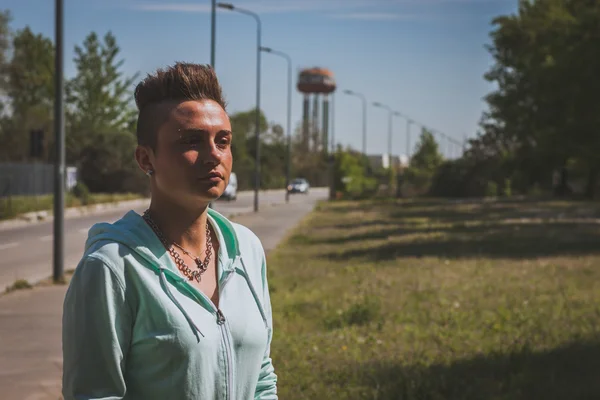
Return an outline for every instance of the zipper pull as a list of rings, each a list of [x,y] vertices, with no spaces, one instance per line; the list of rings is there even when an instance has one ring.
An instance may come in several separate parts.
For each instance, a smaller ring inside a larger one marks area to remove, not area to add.
[[[219,325],[223,325],[225,321],[225,318],[223,314],[220,309],[217,309],[217,324]]]

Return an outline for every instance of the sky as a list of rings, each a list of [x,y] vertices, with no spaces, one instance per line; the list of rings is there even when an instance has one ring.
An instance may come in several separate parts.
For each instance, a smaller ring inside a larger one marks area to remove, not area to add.
[[[441,132],[459,142],[476,135],[480,117],[486,107],[484,96],[494,89],[483,77],[493,61],[484,46],[490,43],[491,20],[497,16],[515,13],[518,0],[235,0],[231,4],[259,13],[262,25],[262,45],[289,54],[293,64],[292,129],[302,120],[302,96],[295,88],[299,69],[317,66],[330,69],[334,74],[337,85],[332,123],[336,142],[360,150],[362,146],[362,107],[360,98],[343,94],[344,89],[361,93],[367,98],[367,153],[372,154],[388,153],[388,114],[386,110],[372,106],[372,102],[379,102],[425,126]],[[65,76],[74,76],[73,50],[92,30],[102,35],[110,31],[116,36],[124,62],[122,70],[128,77],[138,72],[141,78],[157,69],[179,62],[210,63],[210,0],[65,0]],[[256,21],[248,15],[226,10],[217,10],[215,67],[227,100],[229,114],[256,107]],[[261,108],[269,121],[286,126],[287,66],[285,59],[262,52]],[[12,11],[14,30],[29,26],[34,31],[54,39],[54,0],[2,0],[0,8]],[[407,150],[406,118],[393,117],[392,155],[405,155]],[[441,144],[447,156],[458,156],[458,147]],[[411,125],[411,151],[414,147],[420,127]]]

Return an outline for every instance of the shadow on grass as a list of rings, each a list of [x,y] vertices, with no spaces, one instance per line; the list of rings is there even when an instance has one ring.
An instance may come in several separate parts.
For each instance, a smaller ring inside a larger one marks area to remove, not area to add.
[[[583,202],[515,201],[461,201],[445,200],[404,200],[393,203],[383,203],[381,208],[376,201],[341,204],[335,212],[348,212],[353,209],[363,209],[378,212],[369,218],[343,218],[333,224],[324,224],[320,229],[339,229],[345,232],[325,238],[314,237],[305,243],[349,245],[331,254],[323,254],[327,258],[345,260],[366,257],[376,260],[388,260],[400,257],[414,257],[433,256],[453,258],[474,257],[511,258],[517,259],[550,256],[580,256],[600,253],[600,225],[594,218],[600,214],[598,205]],[[358,247],[351,245],[373,240],[380,242]],[[417,234],[408,240],[401,237]],[[579,222],[575,222],[569,218],[577,218]]]
[[[477,222],[490,223],[507,219],[530,218],[536,218],[549,219],[567,215],[574,217],[600,217],[600,210],[585,203],[571,203],[567,205],[554,202],[524,201],[508,201],[486,202],[476,200],[456,202],[449,201],[401,201],[394,203],[379,204],[375,203],[352,203],[327,210],[337,214],[346,214],[355,211],[371,211],[375,210],[380,213],[380,217],[374,220],[370,219],[364,220],[357,218],[353,221],[343,222],[331,227],[343,229],[349,229],[374,225],[391,225],[418,220],[445,224],[450,223],[456,223]]]
[[[400,257],[418,257],[433,256],[451,258],[464,258],[481,257],[517,259],[552,256],[580,256],[600,253],[600,224],[592,223],[541,223],[537,224],[500,224],[471,227],[463,225],[447,228],[407,231],[403,234],[418,232],[426,233],[439,232],[444,233],[443,237],[435,236],[429,238],[425,237],[408,242],[387,241],[364,248],[349,248],[348,250],[326,255],[331,259],[344,260],[367,257],[379,261],[391,260]],[[357,242],[361,240],[373,239],[393,234],[393,231],[388,230],[378,233],[366,234],[361,237],[357,236],[350,238]],[[402,236],[403,230],[396,230],[396,236]]]
[[[389,214],[390,220],[400,220],[410,218],[425,218],[440,223],[466,222],[475,221],[485,221],[490,222],[507,219],[520,218],[555,218],[562,214],[574,215],[578,208],[574,206],[568,207],[561,207],[538,203],[528,204],[527,203],[486,203],[473,205],[473,208],[459,208],[447,204],[442,207],[427,207],[415,209],[406,208],[401,206]],[[594,212],[592,216],[596,216],[598,212]]]
[[[369,227],[374,226],[398,226],[398,221],[393,220],[389,218],[385,219],[379,218],[381,219],[376,219],[361,221],[344,222],[329,226],[322,226],[319,228],[323,228],[346,229],[350,230],[352,229]]]
[[[324,375],[333,384],[358,385],[369,388],[370,398],[385,400],[426,400],[430,399],[461,400],[485,400],[489,399],[526,400],[542,399],[547,400],[569,400],[600,399],[600,380],[597,375],[600,370],[600,342],[585,342],[572,344],[545,352],[536,352],[525,350],[509,354],[488,355],[454,362],[447,365],[419,366],[405,366],[400,363],[396,364],[367,363],[343,366]]]

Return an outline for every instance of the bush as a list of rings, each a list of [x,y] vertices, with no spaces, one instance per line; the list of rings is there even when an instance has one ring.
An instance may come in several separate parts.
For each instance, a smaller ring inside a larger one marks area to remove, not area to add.
[[[80,179],[92,193],[130,193],[147,194],[149,190],[149,181],[140,170],[133,156],[133,151],[136,145],[135,136],[130,133],[116,133],[97,134],[94,143],[87,146],[82,149],[78,162]]]
[[[360,154],[347,151],[345,152],[337,152],[335,162],[336,189],[342,192],[344,197],[348,197],[354,199],[367,198],[375,195],[378,187],[378,179],[368,172],[368,161]]]
[[[510,178],[507,178],[506,180],[505,178],[503,192],[504,196],[509,197],[513,196],[512,195],[512,182]]]
[[[73,187],[72,192],[72,193],[75,197],[79,199],[82,205],[88,205],[90,202],[90,192],[87,186],[82,182],[77,182],[77,184]]]
[[[469,172],[469,168],[462,158],[458,160],[450,160],[446,161],[438,167],[432,179],[431,186],[429,187],[428,194],[435,197],[463,197],[468,195],[472,195],[474,194],[469,192],[474,190],[467,188]]]
[[[487,184],[485,195],[487,197],[496,197],[498,194],[498,186],[495,182],[491,181],[490,180]]]

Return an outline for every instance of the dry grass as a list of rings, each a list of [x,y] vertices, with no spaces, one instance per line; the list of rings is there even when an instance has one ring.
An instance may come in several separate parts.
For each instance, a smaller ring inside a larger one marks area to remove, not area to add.
[[[270,256],[270,280],[276,332],[272,353],[280,381],[282,399],[600,399],[600,234],[600,207],[590,203],[548,202],[460,202],[432,201],[371,201],[322,204],[289,239]]]

